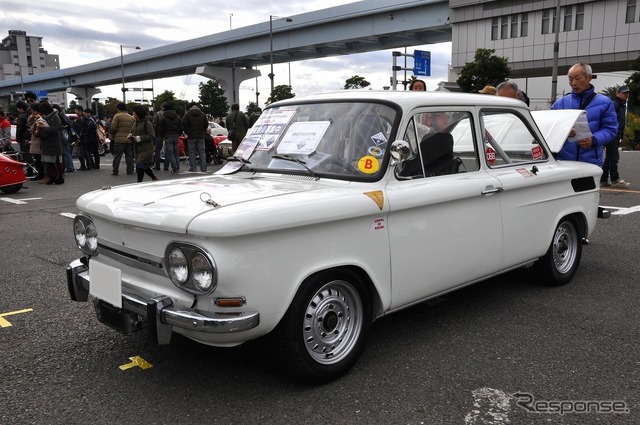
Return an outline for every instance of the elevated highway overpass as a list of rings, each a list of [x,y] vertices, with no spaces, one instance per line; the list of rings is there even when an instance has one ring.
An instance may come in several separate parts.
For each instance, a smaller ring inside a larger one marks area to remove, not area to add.
[[[278,19],[133,53],[79,66],[14,79],[0,81],[0,98],[7,98],[18,91],[66,91],[74,94],[84,103],[90,102],[91,97],[100,92],[99,86],[121,84],[123,72],[127,83],[155,79],[196,74],[216,79],[232,101],[236,101],[239,87],[242,81],[262,74],[254,67],[270,64],[271,52],[275,63],[280,63],[450,41],[452,37],[448,0],[398,0],[392,4],[387,0],[369,0],[291,16],[292,22]]]

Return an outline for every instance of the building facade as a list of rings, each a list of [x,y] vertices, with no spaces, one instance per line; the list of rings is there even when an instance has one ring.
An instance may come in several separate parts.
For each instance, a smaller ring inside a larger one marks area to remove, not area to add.
[[[452,28],[452,68],[457,74],[465,64],[474,60],[476,48],[495,49],[495,55],[508,58],[512,78],[526,78],[552,75],[555,38],[555,20],[559,18],[558,47],[558,75],[566,74],[570,66],[579,61],[591,64],[595,72],[627,71],[630,62],[640,57],[640,0],[449,0]]]
[[[0,80],[20,78],[21,80],[28,76],[60,69],[59,56],[54,54],[49,54],[42,46],[42,37],[27,35],[26,31],[18,30],[8,30],[8,36],[3,39],[0,48]],[[65,93],[48,93],[46,96],[51,102],[65,104]],[[16,93],[17,98],[21,97],[22,93]]]

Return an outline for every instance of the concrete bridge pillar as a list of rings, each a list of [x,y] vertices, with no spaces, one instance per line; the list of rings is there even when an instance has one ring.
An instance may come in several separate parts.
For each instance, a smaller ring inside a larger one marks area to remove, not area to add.
[[[239,88],[242,81],[261,76],[261,72],[256,69],[234,68],[218,67],[214,66],[204,65],[196,68],[196,74],[218,81],[220,87],[224,90],[230,104],[235,103],[239,103],[238,98]]]
[[[76,103],[83,106],[83,108],[90,108],[93,96],[102,92],[100,89],[92,87],[68,87],[66,91],[76,96]]]

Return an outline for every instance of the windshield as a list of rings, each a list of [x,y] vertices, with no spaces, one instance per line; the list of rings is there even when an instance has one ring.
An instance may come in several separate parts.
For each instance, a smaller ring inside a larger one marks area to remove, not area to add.
[[[290,174],[303,174],[315,177],[326,177],[349,180],[372,181],[381,178],[389,156],[386,152],[400,117],[399,113],[390,106],[383,104],[359,102],[319,103],[274,107],[265,110],[247,134],[229,162],[219,173],[226,174],[240,169],[254,171]]]

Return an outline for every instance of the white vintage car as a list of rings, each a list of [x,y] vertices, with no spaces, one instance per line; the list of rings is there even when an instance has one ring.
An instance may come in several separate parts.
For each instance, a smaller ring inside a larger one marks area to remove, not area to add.
[[[74,222],[75,241],[85,256],[70,263],[66,273],[72,300],[93,302],[100,321],[127,334],[146,326],[153,342],[166,345],[174,332],[210,346],[233,346],[268,334],[271,349],[289,374],[309,382],[329,381],[345,373],[361,355],[372,322],[377,318],[462,287],[520,267],[530,267],[543,284],[557,285],[569,282],[578,268],[584,243],[605,211],[598,208],[600,168],[586,163],[555,161],[553,152],[559,150],[582,111],[540,112],[535,120],[521,101],[493,96],[449,93],[347,91],[279,101],[266,109],[227,164],[215,174],[153,183],[109,187],[85,194],[76,201],[79,212]]]

